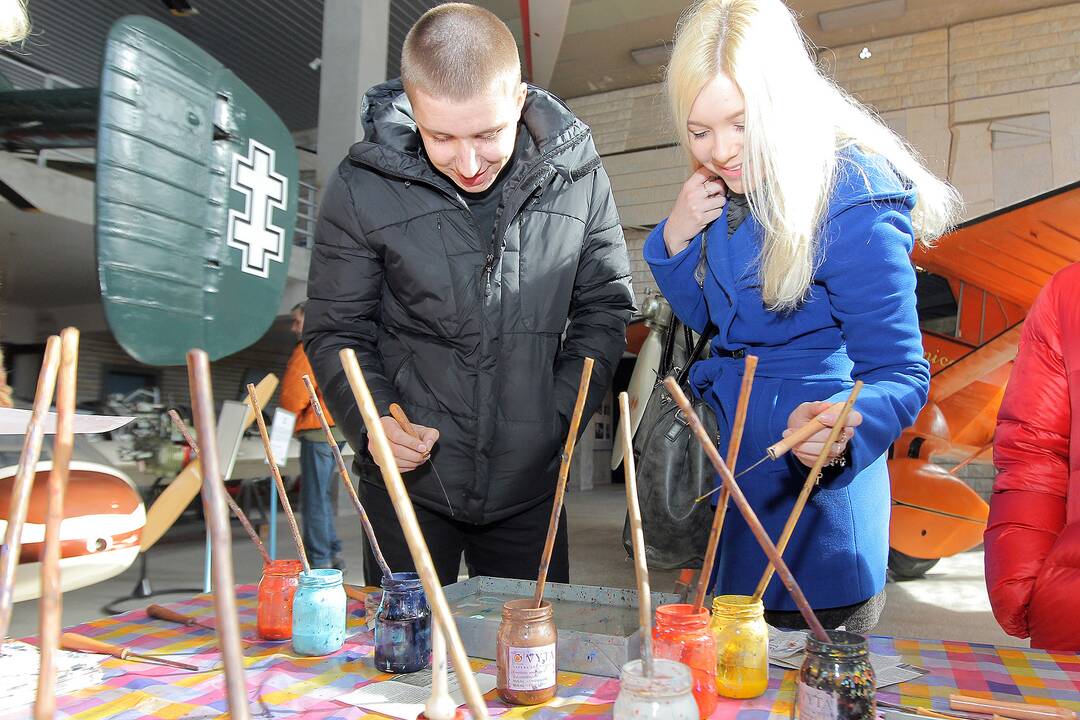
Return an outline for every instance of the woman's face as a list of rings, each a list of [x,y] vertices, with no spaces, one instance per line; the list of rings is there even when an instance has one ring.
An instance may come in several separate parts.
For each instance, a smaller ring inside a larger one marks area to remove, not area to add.
[[[687,122],[688,141],[690,150],[697,162],[721,178],[731,191],[741,194],[745,193],[743,170],[743,155],[745,108],[742,93],[728,75],[720,73],[704,86],[693,103]]]

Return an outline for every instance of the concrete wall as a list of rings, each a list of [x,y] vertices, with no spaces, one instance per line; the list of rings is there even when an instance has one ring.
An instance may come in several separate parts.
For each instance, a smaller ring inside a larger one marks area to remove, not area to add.
[[[1080,179],[1080,2],[974,22],[868,43],[873,55],[865,60],[858,58],[864,44],[822,50],[819,60],[843,88],[871,106],[922,154],[930,167],[958,187],[964,198],[967,219]],[[593,128],[596,144],[605,159],[625,226],[644,227],[658,223],[666,214],[688,170],[678,150],[657,147],[672,143],[672,131],[660,85],[648,85],[568,100],[569,105]],[[627,231],[639,297],[653,281],[640,258],[641,232]]]

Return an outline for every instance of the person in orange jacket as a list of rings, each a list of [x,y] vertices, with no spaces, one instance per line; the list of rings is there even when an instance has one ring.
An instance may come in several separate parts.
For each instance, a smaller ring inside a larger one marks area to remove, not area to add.
[[[315,385],[328,423],[340,448],[344,439],[327,410],[307,356],[299,340],[303,331],[305,303],[301,302],[293,308],[291,329],[299,341],[287,364],[281,384],[280,406],[296,415],[295,433],[300,443],[302,539],[312,568],[331,568],[344,569],[341,543],[336,531],[335,522],[338,484],[336,466],[331,447],[326,441],[325,434],[311,404],[310,397],[302,379],[306,373]]]

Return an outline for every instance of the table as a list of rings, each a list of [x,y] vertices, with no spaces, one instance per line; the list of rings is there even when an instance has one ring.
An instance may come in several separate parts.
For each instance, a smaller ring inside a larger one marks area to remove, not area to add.
[[[970,695],[1066,707],[1080,712],[1080,654],[1056,653],[960,642],[871,637],[872,651],[902,656],[905,662],[930,670],[929,676],[878,691],[882,700],[947,710],[949,694],[961,690]],[[333,700],[362,684],[391,677],[372,667],[372,635],[362,628],[360,604],[351,601],[346,645],[330,657],[304,658],[292,654],[290,642],[245,644],[246,677],[253,717],[299,717],[328,720],[380,717]],[[110,659],[106,661],[106,679],[102,685],[58,698],[58,718],[133,720],[218,717],[227,710],[222,671],[195,673]],[[148,618],[143,610],[138,610],[76,626],[72,631],[133,648],[137,652],[170,653],[202,667],[219,660],[214,632],[196,627],[182,627]],[[511,707],[496,699],[494,691],[486,697],[493,718],[608,718],[619,687],[615,679],[559,672],[557,697],[545,706],[530,708]],[[722,700],[712,719],[760,720],[769,717],[788,717],[794,695],[794,672],[771,667],[769,689],[762,697],[746,701]],[[254,638],[256,595],[254,586],[236,588],[243,637]],[[169,606],[183,613],[213,618],[212,598],[202,595]],[[494,662],[476,660],[473,669],[494,673]]]

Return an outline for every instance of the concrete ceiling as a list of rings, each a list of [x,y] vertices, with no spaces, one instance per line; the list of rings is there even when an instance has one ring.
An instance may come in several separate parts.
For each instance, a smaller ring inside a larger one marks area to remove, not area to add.
[[[660,80],[661,65],[641,66],[632,61],[630,50],[660,45],[671,40],[677,20],[689,3],[684,0],[573,0],[551,86],[556,94],[568,98],[651,83]],[[898,18],[825,32],[819,24],[818,13],[867,4],[864,0],[789,0],[788,4],[801,16],[801,26],[814,43],[822,47],[836,47],[938,28],[965,22],[1057,5],[1070,4],[1073,0],[909,0],[900,3],[906,11]],[[477,4],[487,7],[504,19],[516,34],[520,35],[519,0],[477,0]]]

